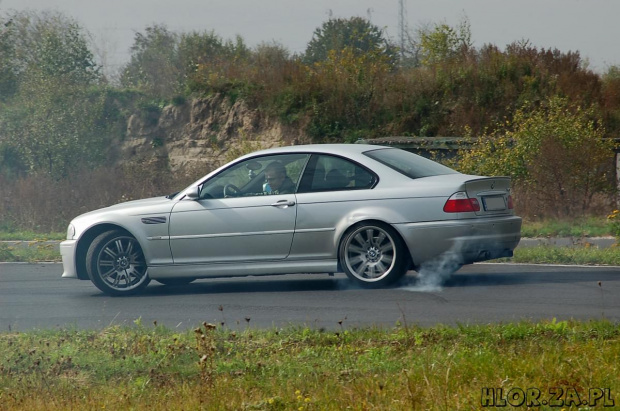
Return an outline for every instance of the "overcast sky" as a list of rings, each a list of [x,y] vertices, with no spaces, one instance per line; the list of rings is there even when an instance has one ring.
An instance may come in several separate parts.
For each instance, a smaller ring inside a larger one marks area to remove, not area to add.
[[[10,10],[55,10],[74,18],[92,34],[96,48],[107,55],[107,64],[118,65],[127,61],[134,34],[155,23],[164,24],[172,31],[213,31],[227,40],[238,34],[251,46],[264,42],[279,42],[293,52],[303,52],[312,36],[313,31],[330,17],[368,16],[374,24],[385,29],[390,38],[398,40],[399,0],[118,0],[0,0],[0,14]],[[503,48],[512,41],[529,40],[533,46],[541,48],[557,48],[563,51],[579,51],[582,57],[589,60],[591,68],[603,73],[610,65],[620,65],[620,23],[620,0],[404,0],[406,8],[406,24],[412,29],[431,23],[445,23],[454,26],[465,16],[470,20],[473,43],[478,47],[489,42]]]

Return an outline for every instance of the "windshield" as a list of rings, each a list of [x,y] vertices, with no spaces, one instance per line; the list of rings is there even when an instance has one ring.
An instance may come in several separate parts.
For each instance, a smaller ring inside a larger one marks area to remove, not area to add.
[[[418,155],[400,149],[389,148],[368,151],[363,154],[393,169],[410,178],[414,179],[439,175],[454,174],[458,174],[458,172],[448,167]]]

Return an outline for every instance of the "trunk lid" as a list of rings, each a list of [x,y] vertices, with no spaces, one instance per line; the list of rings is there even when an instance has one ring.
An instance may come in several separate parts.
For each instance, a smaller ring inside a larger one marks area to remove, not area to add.
[[[509,177],[477,177],[467,181],[464,184],[468,197],[477,199],[480,205],[480,210],[474,213],[479,216],[510,214],[514,213],[513,209],[509,207],[509,197],[511,194]]]

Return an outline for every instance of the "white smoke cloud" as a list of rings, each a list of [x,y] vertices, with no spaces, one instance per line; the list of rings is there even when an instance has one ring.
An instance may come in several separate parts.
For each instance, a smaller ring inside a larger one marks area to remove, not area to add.
[[[434,292],[441,291],[443,285],[450,277],[453,273],[461,267],[461,254],[463,243],[457,240],[451,249],[436,259],[423,264],[418,271],[418,275],[416,281],[399,288],[407,291],[422,292]]]

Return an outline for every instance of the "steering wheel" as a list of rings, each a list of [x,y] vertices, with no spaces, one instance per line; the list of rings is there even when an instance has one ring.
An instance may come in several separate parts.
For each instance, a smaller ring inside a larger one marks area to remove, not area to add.
[[[236,197],[240,194],[240,190],[239,188],[232,184],[226,184],[223,189],[223,193],[224,197]]]

